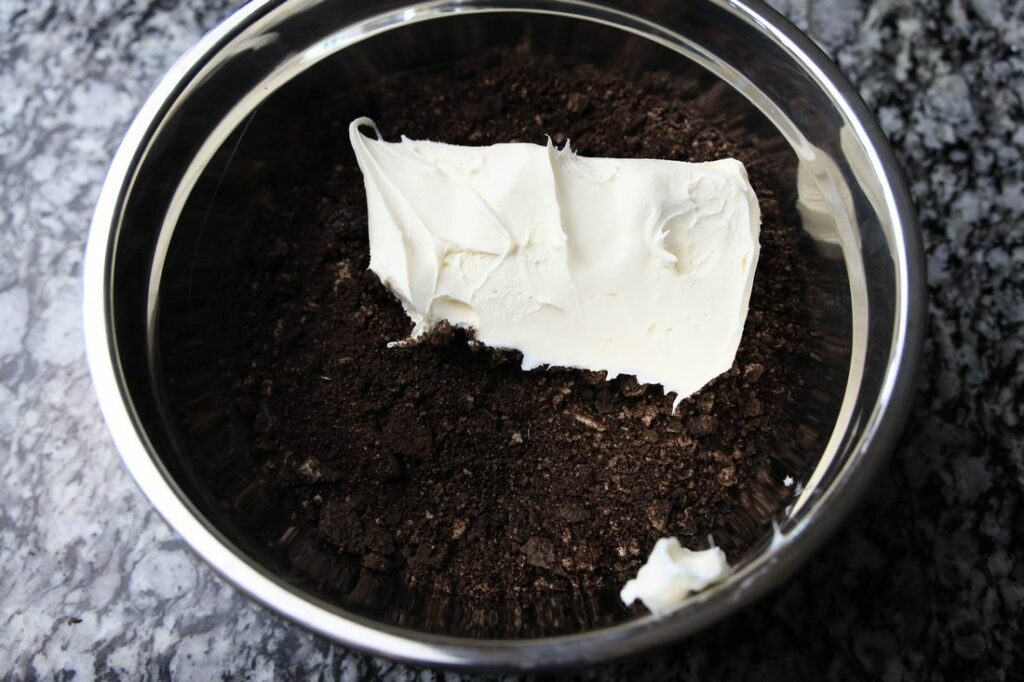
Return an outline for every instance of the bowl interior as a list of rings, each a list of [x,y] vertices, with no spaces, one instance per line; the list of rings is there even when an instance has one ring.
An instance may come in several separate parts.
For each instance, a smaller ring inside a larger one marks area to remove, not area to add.
[[[434,3],[419,9],[365,16],[341,3],[284,3],[227,37],[178,87],[141,157],[112,247],[112,311],[126,396],[166,476],[203,522],[264,572],[337,613],[358,613],[389,626],[477,637],[519,638],[583,632],[600,623],[601,604],[581,604],[572,597],[554,598],[509,627],[488,615],[447,608],[388,590],[357,590],[359,567],[326,556],[305,538],[289,536],[281,500],[269,499],[252,481],[262,461],[250,421],[239,415],[229,396],[233,378],[216,359],[230,356],[235,339],[225,321],[232,314],[232,292],[245,285],[246,244],[257,238],[259,195],[270,192],[296,170],[324,162],[315,152],[340,130],[324,130],[325,111],[342,123],[374,111],[365,96],[368,87],[412,70],[449,68],[452,63],[500,45],[620,72],[666,71],[692,94],[690,104],[735,136],[771,157],[790,192],[779,198],[793,228],[809,234],[807,307],[812,313],[815,350],[803,369],[807,393],[788,407],[784,430],[794,435],[775,455],[787,470],[802,470],[802,493],[782,510],[776,500],[754,500],[761,520],[774,519],[778,527],[741,561],[734,579],[693,599],[692,609],[720,594],[745,588],[800,528],[846,472],[861,447],[865,420],[875,409],[890,351],[895,305],[892,230],[869,156],[825,91],[749,21],[714,3],[681,2],[674,25],[686,28],[673,35],[634,17],[568,3],[549,3],[544,11],[473,11],[471,4]],[[279,138],[276,150],[253,141]]]

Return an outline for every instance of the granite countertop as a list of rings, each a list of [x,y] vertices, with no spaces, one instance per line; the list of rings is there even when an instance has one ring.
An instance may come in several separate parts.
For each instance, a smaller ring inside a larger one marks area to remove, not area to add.
[[[1024,103],[1024,3],[999,0],[775,0],[774,4],[823,45],[877,113],[907,171],[924,230],[931,301],[922,379],[912,416],[895,456],[844,528],[793,580],[754,607],[665,652],[586,672],[589,679],[836,679],[840,680],[1021,679],[1024,672],[1024,431]],[[0,674],[13,679],[127,678],[238,679],[342,678],[433,679],[438,676],[344,650],[286,622],[240,595],[199,562],[150,507],[122,467],[99,414],[84,361],[80,313],[82,255],[89,217],[112,152],[142,100],[173,61],[235,4],[226,0],[6,0],[0,6],[0,406]]]

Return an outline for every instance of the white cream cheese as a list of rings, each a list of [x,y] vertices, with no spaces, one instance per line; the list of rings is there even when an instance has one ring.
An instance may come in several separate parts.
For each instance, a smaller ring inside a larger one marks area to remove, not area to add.
[[[656,543],[645,565],[640,568],[636,578],[629,580],[620,592],[621,599],[627,606],[639,599],[654,614],[663,614],[675,609],[683,603],[688,595],[701,590],[728,577],[731,572],[726,556],[720,548],[715,547],[702,551],[692,551],[681,546],[677,538],[660,538]]]
[[[350,124],[350,139],[365,180],[369,219],[370,267],[399,299],[415,325],[412,338],[425,334],[442,320],[475,329],[477,339],[488,346],[522,351],[524,369],[553,365],[633,375],[642,383],[659,384],[682,400],[731,367],[741,337],[759,251],[760,211],[742,163],[729,159],[697,164],[663,160],[584,158],[567,148],[520,143],[470,147],[406,139],[393,144],[364,135],[359,127],[377,128],[371,120],[361,117]]]

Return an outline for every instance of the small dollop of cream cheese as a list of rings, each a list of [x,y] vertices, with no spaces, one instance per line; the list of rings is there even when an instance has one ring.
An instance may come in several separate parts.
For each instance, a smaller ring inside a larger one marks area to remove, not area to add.
[[[691,593],[697,592],[728,577],[732,572],[724,552],[716,547],[701,551],[692,551],[681,546],[677,538],[669,537],[657,541],[645,565],[640,568],[636,577],[627,582],[620,592],[621,599],[628,607],[638,599],[655,615],[667,613],[679,607]]]
[[[469,147],[403,138],[398,143],[383,142],[372,120],[363,117],[350,123],[350,140],[365,181],[369,222],[370,268],[397,297],[414,324],[413,340],[443,321],[474,329],[478,340],[488,346],[521,351],[525,370],[547,365],[606,371],[609,379],[625,373],[676,394],[677,403],[732,366],[744,326],[759,250],[760,210],[742,163],[731,158],[701,164],[648,159],[585,158],[566,148],[522,143]],[[376,138],[363,134],[364,127],[376,132]]]

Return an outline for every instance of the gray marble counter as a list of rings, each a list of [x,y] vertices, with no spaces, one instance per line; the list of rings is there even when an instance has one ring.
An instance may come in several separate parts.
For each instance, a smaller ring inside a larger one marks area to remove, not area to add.
[[[911,423],[887,470],[845,527],[793,580],[756,606],[669,651],[582,673],[585,678],[696,679],[1021,679],[1024,669],[1024,437],[1020,418],[1024,394],[1024,120],[1024,3],[986,0],[776,0],[775,5],[812,34],[834,57],[878,115],[907,170],[925,230],[931,303],[924,371]],[[120,678],[237,679],[341,678],[434,679],[437,675],[346,651],[293,626],[239,595],[194,558],[151,508],[124,471],[101,421],[84,363],[80,316],[81,262],[88,221],[106,165],[137,107],[172,61],[234,4],[226,0],[1,0],[0,10],[0,530],[0,676],[83,680]]]

